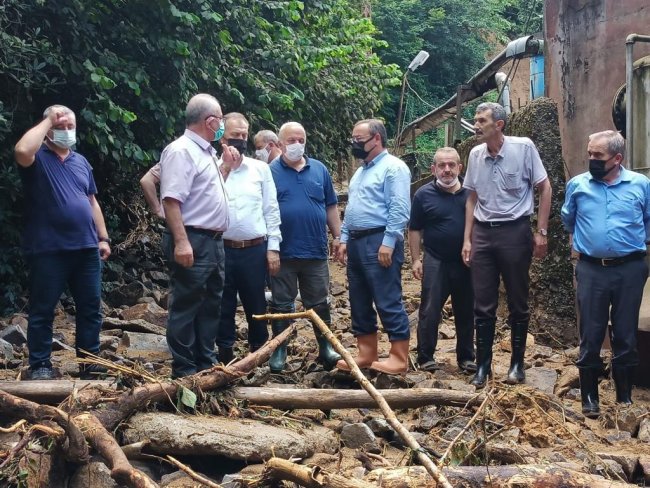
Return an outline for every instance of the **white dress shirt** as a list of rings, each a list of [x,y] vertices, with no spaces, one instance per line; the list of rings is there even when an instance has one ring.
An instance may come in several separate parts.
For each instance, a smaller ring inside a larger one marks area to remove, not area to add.
[[[267,250],[279,251],[282,239],[280,231],[280,213],[278,204],[275,184],[268,164],[261,161],[244,156],[241,164],[237,169],[231,170],[225,183],[228,198],[229,218],[229,227],[223,236],[225,239],[241,241],[267,237]]]

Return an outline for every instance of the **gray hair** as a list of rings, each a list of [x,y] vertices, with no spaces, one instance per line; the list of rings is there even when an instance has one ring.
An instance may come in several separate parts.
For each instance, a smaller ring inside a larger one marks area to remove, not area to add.
[[[305,133],[305,138],[306,136],[306,132],[303,125],[297,122],[291,121],[283,124],[280,128],[278,132],[278,135],[279,139],[283,139],[285,132],[289,130],[298,128],[302,129],[303,133]]]
[[[476,109],[477,114],[491,109],[492,120],[495,122],[501,120],[504,122],[503,128],[504,130],[507,123],[507,114],[503,106],[497,103],[493,102],[485,102],[478,105]]]
[[[185,115],[186,127],[203,121],[207,117],[214,114],[215,110],[220,109],[220,105],[217,99],[211,95],[203,93],[196,95],[191,98],[186,107]]]
[[[381,120],[377,119],[365,119],[355,123],[354,127],[364,124],[368,125],[370,136],[373,137],[377,134],[380,134],[381,141],[382,147],[386,147],[388,138],[387,137],[387,132],[384,124]]]
[[[43,113],[43,119],[47,118],[50,114],[53,109],[62,109],[65,114],[71,114],[74,116],[75,114],[71,109],[65,106],[57,104],[56,104],[48,107],[47,107]]]
[[[456,160],[457,163],[460,164],[460,158],[459,154],[456,149],[455,149],[451,147],[441,147],[436,150],[433,160],[435,165],[438,155],[441,154],[450,154],[454,156]]]
[[[255,135],[254,139],[257,140],[259,138],[262,142],[266,144],[271,143],[271,142],[276,144],[277,146],[278,140],[278,136],[273,131],[266,129],[268,130],[261,130],[255,134]]]
[[[594,133],[589,136],[589,140],[591,141],[595,139],[604,139],[606,142],[606,146],[609,153],[613,156],[617,154],[625,155],[625,141],[620,133],[612,130],[607,130],[603,131]]]

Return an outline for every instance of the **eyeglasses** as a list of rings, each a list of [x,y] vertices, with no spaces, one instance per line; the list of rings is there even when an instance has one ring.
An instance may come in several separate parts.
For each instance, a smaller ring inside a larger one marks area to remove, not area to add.
[[[206,116],[204,120],[206,120],[210,118],[211,117],[213,117],[219,120],[219,121],[223,120],[223,116],[212,114],[207,116]]]
[[[355,136],[351,138],[347,141],[351,144],[358,143],[363,143],[364,145],[368,142],[374,138],[374,136],[369,136],[369,138],[364,141],[359,136]]]

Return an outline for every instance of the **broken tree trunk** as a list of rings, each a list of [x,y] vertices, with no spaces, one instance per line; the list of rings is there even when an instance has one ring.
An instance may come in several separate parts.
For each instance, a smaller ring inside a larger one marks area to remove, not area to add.
[[[275,388],[259,387],[237,387],[232,390],[235,398],[247,401],[251,404],[269,406],[280,409],[321,409],[326,410],[352,408],[377,408],[377,403],[365,390],[309,389]],[[439,405],[459,407],[480,405],[483,400],[483,395],[459,391],[430,388],[413,388],[404,390],[395,389],[377,390],[391,407],[396,409],[415,408],[430,405]]]
[[[376,402],[390,426],[395,430],[409,448],[413,450],[415,456],[442,488],[453,488],[437,466],[421,447],[417,441],[398,419],[386,401],[362,373],[351,354],[346,350],[323,321],[312,308],[305,312],[290,314],[272,314],[261,316],[252,316],[256,319],[273,319],[308,318],[316,326],[345,361],[350,369],[352,375]]]
[[[15,396],[43,404],[57,405],[70,395],[74,389],[80,390],[90,386],[96,386],[104,388],[110,388],[114,383],[113,381],[93,380],[43,380],[41,381],[0,381],[0,390],[11,394]]]
[[[567,467],[563,467],[559,463],[550,465],[513,465],[491,466],[468,466],[446,467],[442,471],[454,486],[487,487],[512,487],[523,488],[527,487],[564,488],[621,488],[631,486],[626,483],[610,480],[599,476],[581,472]],[[407,468],[388,469],[382,468],[373,471],[366,475],[365,480],[379,485],[383,488],[410,488],[416,486],[420,488],[440,488],[436,483],[420,465]]]
[[[284,480],[293,482],[306,488],[376,488],[377,485],[352,478],[347,478],[338,474],[330,473],[317,466],[313,467],[299,465],[289,461],[279,458],[272,458],[266,463],[265,474],[276,480]]]

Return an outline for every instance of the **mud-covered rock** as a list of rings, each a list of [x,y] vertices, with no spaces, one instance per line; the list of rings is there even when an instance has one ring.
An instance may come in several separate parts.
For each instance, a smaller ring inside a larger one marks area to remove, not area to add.
[[[343,427],[340,434],[340,440],[346,447],[354,449],[364,449],[370,452],[378,452],[381,450],[377,442],[377,438],[369,426],[363,423],[357,423],[355,424],[348,424]]]

